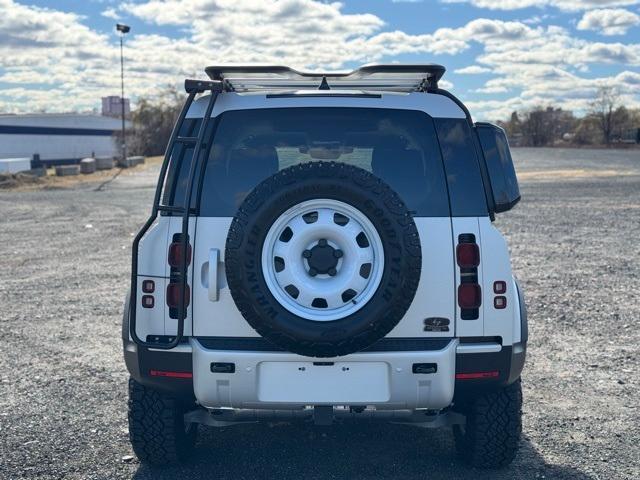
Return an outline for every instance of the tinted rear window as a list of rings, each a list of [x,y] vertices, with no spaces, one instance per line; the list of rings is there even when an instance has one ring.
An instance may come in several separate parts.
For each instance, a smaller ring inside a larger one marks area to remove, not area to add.
[[[333,108],[289,108],[228,111],[221,115],[205,170],[200,207],[200,216],[233,216],[246,196],[257,184],[280,170],[299,163],[314,161],[336,161],[351,164],[369,171],[385,180],[403,199],[415,216],[450,216],[445,178],[433,120],[423,112],[385,109]]]
[[[169,162],[161,199],[161,205],[183,207],[185,200],[186,185],[194,149],[193,145],[188,145],[177,142],[172,146]],[[202,119],[185,119],[180,129],[179,134],[180,137],[188,137],[197,135]],[[192,195],[192,206],[196,203]]]
[[[482,147],[496,203],[506,205],[510,204],[520,196],[518,183],[510,151],[505,133],[500,129],[493,126],[478,126],[477,131]]]
[[[435,123],[448,183],[452,216],[488,216],[488,211],[485,192],[476,151],[472,135],[474,134],[466,119],[458,119],[436,118]]]

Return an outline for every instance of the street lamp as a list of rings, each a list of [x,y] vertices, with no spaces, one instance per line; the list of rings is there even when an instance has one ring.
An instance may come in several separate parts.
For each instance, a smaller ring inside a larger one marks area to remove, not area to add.
[[[122,157],[123,167],[126,163],[126,150],[125,127],[125,108],[124,85],[124,66],[123,45],[123,41],[124,35],[130,31],[130,27],[127,25],[118,23],[116,25],[116,29],[120,34],[120,42],[121,64],[121,102],[122,124]]]

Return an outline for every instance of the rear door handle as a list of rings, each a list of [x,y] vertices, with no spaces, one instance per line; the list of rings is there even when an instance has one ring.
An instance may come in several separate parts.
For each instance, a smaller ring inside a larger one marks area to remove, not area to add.
[[[211,248],[209,251],[208,286],[208,297],[210,301],[215,302],[219,301],[218,276],[218,268],[220,256],[220,250],[216,248]]]

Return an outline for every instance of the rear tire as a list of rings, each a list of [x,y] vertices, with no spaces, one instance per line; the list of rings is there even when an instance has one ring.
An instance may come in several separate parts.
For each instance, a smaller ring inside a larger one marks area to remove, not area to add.
[[[512,462],[517,452],[522,428],[522,399],[521,382],[519,378],[517,381],[496,392],[487,393],[478,397],[461,408],[466,417],[466,425],[462,426],[455,425],[453,429],[457,451],[460,457],[469,465],[480,468],[497,468],[505,466]]]
[[[183,416],[189,408],[184,403],[143,385],[130,378],[129,386],[128,416],[130,441],[136,455],[141,462],[156,465],[164,465],[183,461],[192,453],[195,444],[197,433],[197,424],[185,424]]]

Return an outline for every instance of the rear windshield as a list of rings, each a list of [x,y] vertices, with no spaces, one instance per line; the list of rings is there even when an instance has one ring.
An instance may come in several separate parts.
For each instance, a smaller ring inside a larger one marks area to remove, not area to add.
[[[248,193],[259,183],[278,171],[299,163],[315,161],[336,161],[358,166],[382,178],[399,194],[415,216],[450,216],[445,174],[433,120],[426,113],[415,111],[383,109],[333,108],[288,108],[227,111],[220,116],[204,174],[200,204],[200,216],[233,216]]]

